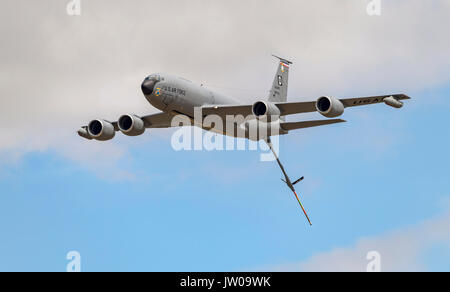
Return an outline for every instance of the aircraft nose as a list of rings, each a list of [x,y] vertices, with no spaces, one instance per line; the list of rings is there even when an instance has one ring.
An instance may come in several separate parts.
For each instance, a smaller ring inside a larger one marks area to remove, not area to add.
[[[144,80],[144,81],[141,86],[142,91],[144,94],[145,95],[151,95],[153,93],[156,83],[154,80]]]

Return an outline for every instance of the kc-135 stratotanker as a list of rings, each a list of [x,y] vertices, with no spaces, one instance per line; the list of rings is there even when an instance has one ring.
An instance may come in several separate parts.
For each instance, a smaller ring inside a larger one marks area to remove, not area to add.
[[[175,116],[182,115],[194,121],[196,110],[201,109],[202,117],[213,115],[221,117],[226,125],[223,129],[205,127],[202,122],[193,124],[205,130],[239,138],[245,138],[253,140],[265,140],[272,151],[285,177],[283,180],[295,195],[295,196],[311,226],[311,222],[299,199],[294,187],[302,178],[292,183],[272,146],[270,137],[278,135],[285,135],[294,130],[346,122],[341,119],[334,119],[344,114],[345,108],[383,103],[394,108],[403,108],[403,101],[411,98],[404,94],[390,94],[377,96],[348,98],[340,99],[328,96],[319,97],[316,101],[303,101],[287,102],[288,80],[290,67],[293,63],[285,59],[275,56],[280,62],[271,89],[267,98],[263,100],[259,100],[252,104],[243,104],[236,100],[180,77],[167,74],[153,74],[147,77],[141,85],[142,92],[149,103],[162,112],[144,116],[129,114],[121,116],[118,121],[112,122],[102,119],[93,120],[86,126],[81,127],[77,132],[81,137],[91,140],[106,141],[114,138],[117,130],[128,136],[137,136],[143,134],[148,128],[168,128],[178,126],[171,123]],[[290,115],[317,112],[329,119],[295,122],[286,122],[285,117]],[[242,116],[247,118],[241,122],[231,119],[232,125],[227,124],[229,116]],[[252,129],[256,129],[256,135],[252,134]]]

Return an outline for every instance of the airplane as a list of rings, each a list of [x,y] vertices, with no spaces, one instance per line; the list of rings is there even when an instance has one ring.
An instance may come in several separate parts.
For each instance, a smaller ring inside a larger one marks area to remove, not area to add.
[[[285,177],[284,181],[294,193],[302,209],[310,224],[311,222],[298,197],[294,187],[303,178],[292,183],[273,148],[270,138],[274,136],[285,135],[294,130],[347,122],[341,119],[335,119],[344,114],[345,108],[383,103],[391,107],[399,109],[404,105],[402,101],[411,98],[404,94],[393,94],[365,97],[357,97],[340,99],[329,96],[323,96],[314,101],[304,101],[288,102],[287,98],[290,66],[294,63],[286,59],[273,55],[279,62],[273,83],[268,95],[264,100],[259,100],[252,104],[244,104],[232,98],[211,90],[202,85],[198,85],[184,78],[172,75],[159,73],[150,75],[142,82],[141,89],[147,101],[161,112],[156,114],[141,116],[130,114],[122,115],[118,120],[113,122],[102,119],[93,120],[86,126],[81,127],[78,131],[79,136],[89,140],[107,141],[113,139],[118,131],[128,136],[135,136],[142,135],[147,129],[179,127],[173,123],[174,117],[181,115],[195,122],[197,109],[201,109],[201,119],[212,115],[220,117],[226,125],[225,129],[218,129],[214,127],[204,125],[201,121],[193,124],[198,127],[221,134],[238,138],[245,138],[256,141],[263,140],[269,145]],[[317,112],[328,119],[294,122],[286,122],[285,117],[290,115]],[[244,120],[227,120],[228,116],[240,116],[247,118]]]

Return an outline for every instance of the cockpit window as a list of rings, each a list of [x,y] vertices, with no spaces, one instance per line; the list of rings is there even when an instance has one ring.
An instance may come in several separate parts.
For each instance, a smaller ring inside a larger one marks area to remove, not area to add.
[[[148,76],[143,82],[141,86],[141,88],[145,96],[153,94],[155,87],[158,82],[160,82],[161,78],[160,75],[155,74]]]
[[[160,75],[154,74],[149,76],[144,80],[148,80],[157,81],[159,82],[161,79]]]

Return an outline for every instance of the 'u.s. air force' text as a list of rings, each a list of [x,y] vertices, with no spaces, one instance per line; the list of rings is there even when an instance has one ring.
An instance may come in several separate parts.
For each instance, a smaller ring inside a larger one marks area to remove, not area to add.
[[[183,287],[201,287],[206,288],[210,290],[217,285],[217,286],[225,289],[231,287],[271,287],[270,282],[270,277],[225,277],[222,282],[215,279],[209,279],[205,278],[201,279],[197,278],[192,278],[188,276],[187,278],[181,279],[180,286]]]

